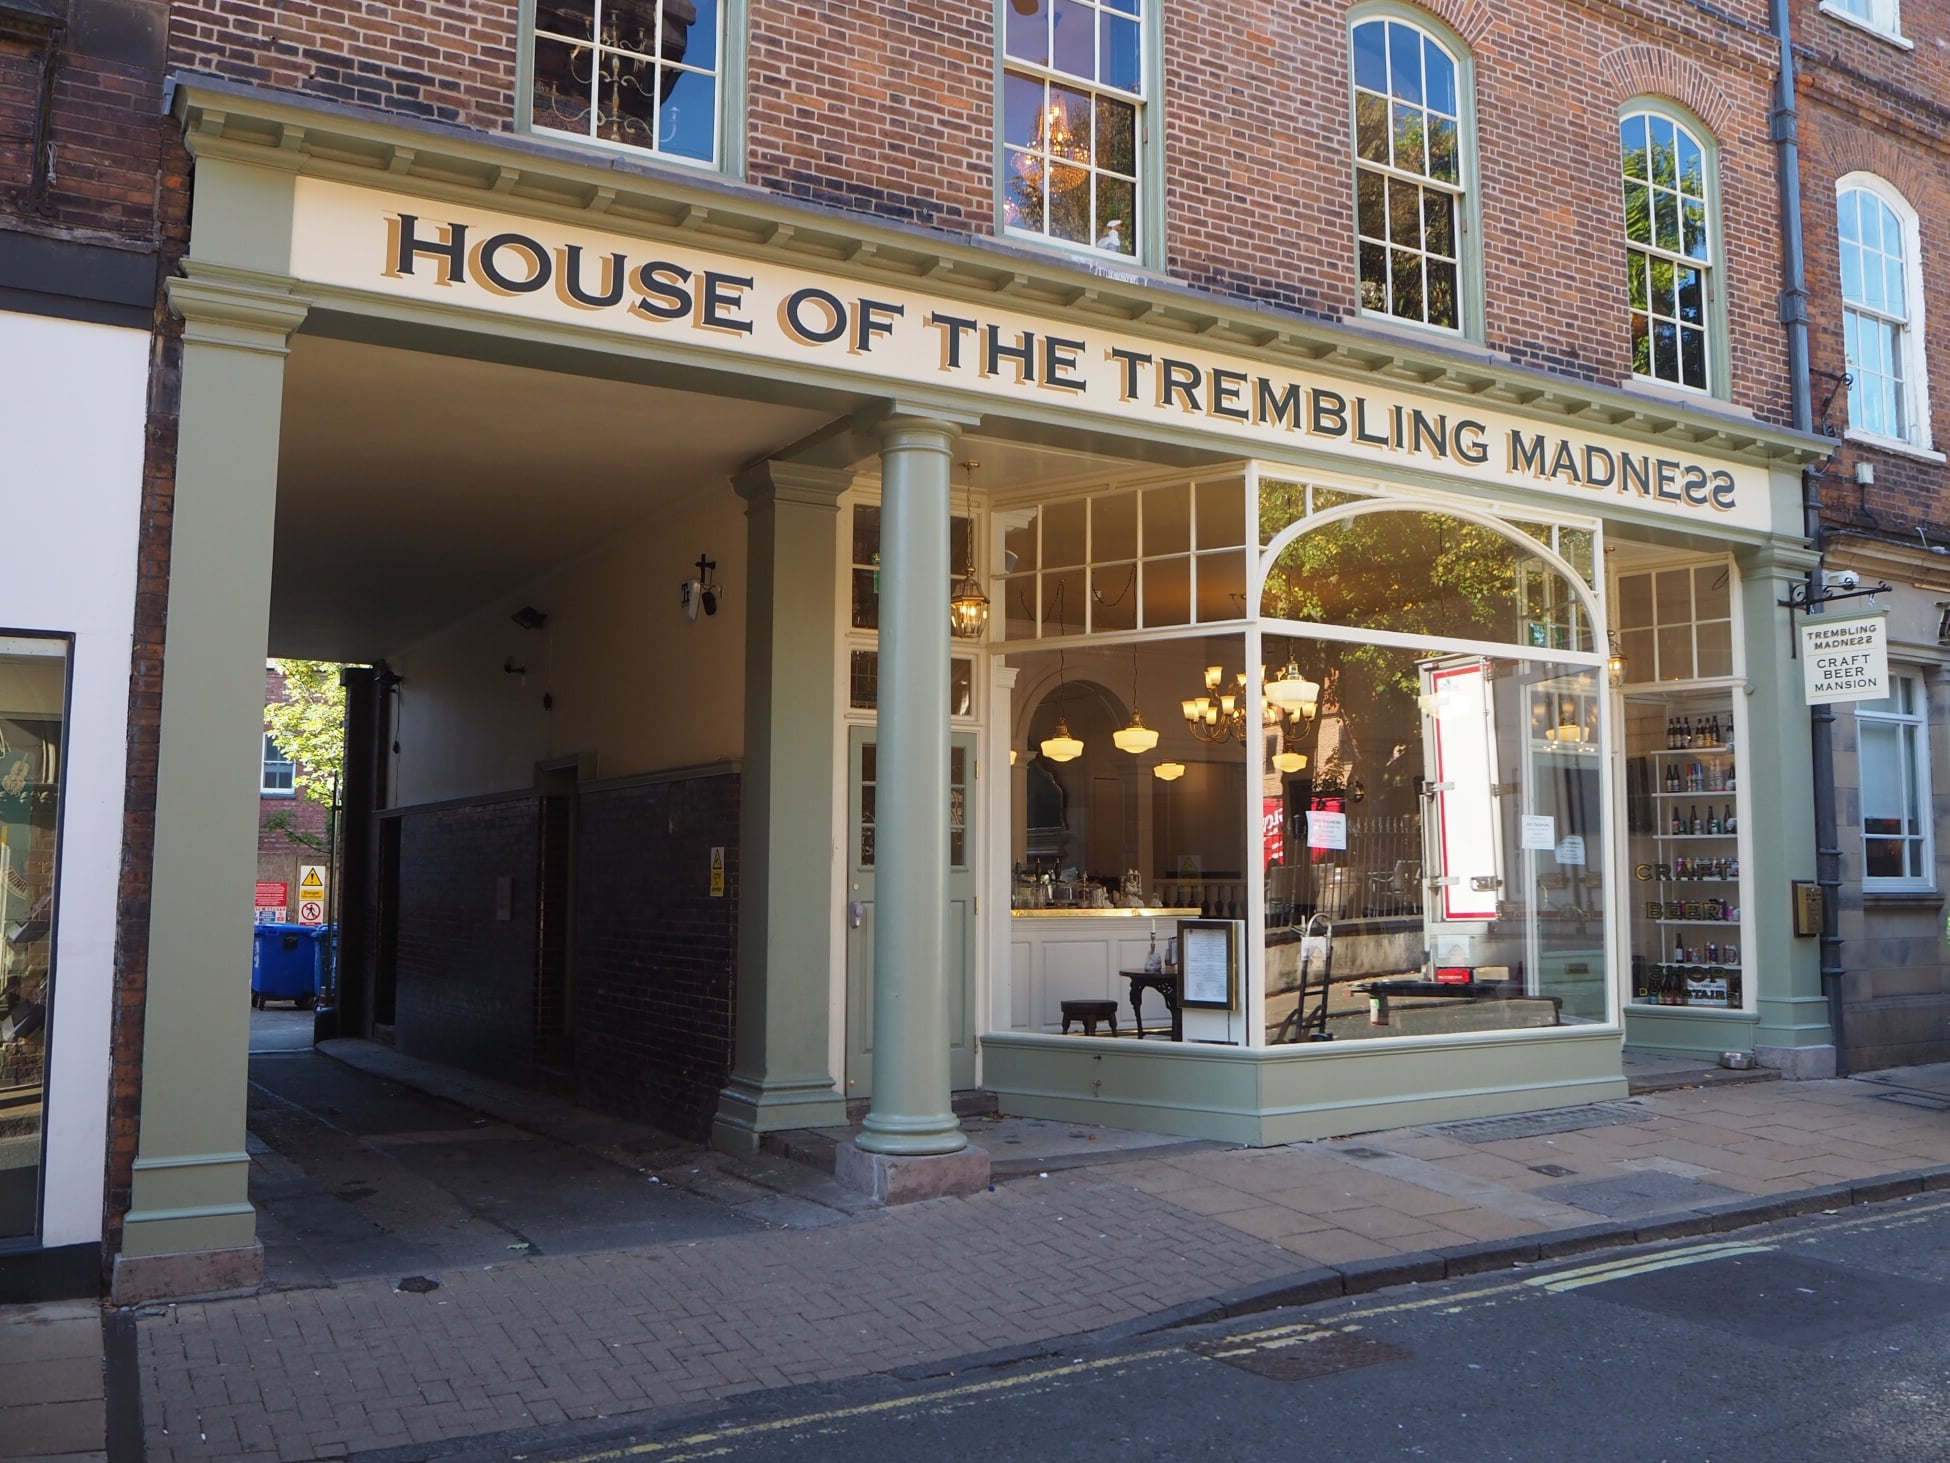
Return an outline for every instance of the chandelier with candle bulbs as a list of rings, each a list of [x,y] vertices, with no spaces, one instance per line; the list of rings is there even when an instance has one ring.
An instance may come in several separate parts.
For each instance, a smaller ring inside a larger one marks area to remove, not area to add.
[[[1181,711],[1194,738],[1208,744],[1247,740],[1249,724],[1253,718],[1245,703],[1246,671],[1237,672],[1233,680],[1237,690],[1223,690],[1228,681],[1223,665],[1210,665],[1204,669],[1204,694],[1181,701]],[[1269,730],[1314,719],[1318,712],[1319,684],[1305,679],[1291,659],[1276,679],[1268,680],[1262,667],[1262,691],[1257,724]]]

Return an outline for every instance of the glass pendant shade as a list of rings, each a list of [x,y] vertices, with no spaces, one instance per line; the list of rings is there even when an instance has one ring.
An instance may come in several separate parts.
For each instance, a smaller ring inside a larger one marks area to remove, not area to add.
[[[1113,743],[1121,750],[1135,755],[1150,751],[1158,744],[1160,733],[1144,725],[1140,714],[1133,710],[1131,723],[1113,734]]]
[[[1156,764],[1152,769],[1154,777],[1162,781],[1169,782],[1177,780],[1183,776],[1186,770],[1184,764],[1173,761]]]
[[[1273,758],[1274,767],[1283,774],[1293,774],[1305,769],[1308,760],[1305,755],[1288,750],[1284,750]]]
[[[1055,735],[1042,741],[1039,746],[1043,756],[1055,762],[1067,762],[1079,757],[1084,749],[1084,743],[1070,734],[1066,720],[1059,718]]]
[[[1297,714],[1310,715],[1317,705],[1320,689],[1320,684],[1304,679],[1294,663],[1290,662],[1277,679],[1265,685],[1264,694],[1267,699],[1289,715]]]

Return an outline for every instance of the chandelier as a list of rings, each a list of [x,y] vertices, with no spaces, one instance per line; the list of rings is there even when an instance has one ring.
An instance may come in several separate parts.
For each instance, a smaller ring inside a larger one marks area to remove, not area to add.
[[[1247,740],[1251,712],[1245,704],[1246,671],[1235,673],[1236,691],[1221,691],[1227,679],[1223,665],[1211,665],[1204,669],[1204,695],[1181,701],[1181,711],[1194,738],[1208,744]],[[1262,694],[1257,721],[1264,729],[1284,728],[1287,719],[1312,721],[1318,710],[1319,684],[1305,679],[1291,660],[1276,679],[1268,682],[1262,666]]]

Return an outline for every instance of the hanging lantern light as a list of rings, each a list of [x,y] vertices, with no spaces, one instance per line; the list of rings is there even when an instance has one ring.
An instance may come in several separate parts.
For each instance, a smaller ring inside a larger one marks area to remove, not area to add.
[[[1305,678],[1298,669],[1296,662],[1290,659],[1278,678],[1264,686],[1264,698],[1289,716],[1299,716],[1312,720],[1317,712],[1320,685]]]
[[[1137,708],[1137,650],[1134,644],[1132,651],[1133,667],[1133,683],[1132,714],[1130,724],[1113,733],[1113,743],[1118,749],[1134,755],[1140,755],[1153,749],[1158,743],[1160,736],[1159,732],[1144,725],[1141,715]]]
[[[1273,764],[1279,772],[1290,775],[1304,770],[1308,762],[1307,757],[1303,754],[1285,748],[1273,758]]]
[[[983,638],[990,613],[990,600],[983,591],[975,569],[974,555],[975,521],[972,509],[972,471],[981,464],[971,459],[961,464],[965,471],[965,495],[967,531],[967,561],[964,573],[955,581],[950,598],[950,626],[952,635],[957,639],[974,640]]]
[[[1161,781],[1168,782],[1176,781],[1184,776],[1186,769],[1184,764],[1174,761],[1158,763],[1152,769],[1154,777]]]

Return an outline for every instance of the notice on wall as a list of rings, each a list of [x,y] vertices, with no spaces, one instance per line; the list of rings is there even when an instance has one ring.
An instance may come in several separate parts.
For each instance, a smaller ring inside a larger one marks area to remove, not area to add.
[[[1586,864],[1585,839],[1580,835],[1569,835],[1556,846],[1554,854],[1557,864],[1570,866],[1582,866]]]
[[[1549,850],[1556,848],[1555,817],[1550,815],[1524,815],[1521,820],[1521,847],[1525,850]]]
[[[712,846],[710,850],[710,882],[709,893],[712,898],[724,897],[726,890],[725,853],[724,846]]]
[[[1800,623],[1800,656],[1803,668],[1805,703],[1811,705],[1885,698],[1889,693],[1886,620],[1882,615],[1834,621],[1825,617],[1812,618]]]
[[[1344,813],[1323,812],[1309,810],[1306,815],[1307,825],[1307,846],[1312,849],[1345,850],[1348,846],[1348,818]]]
[[[298,923],[305,925],[321,925],[325,923],[325,908],[326,890],[324,865],[301,865],[298,892]]]

